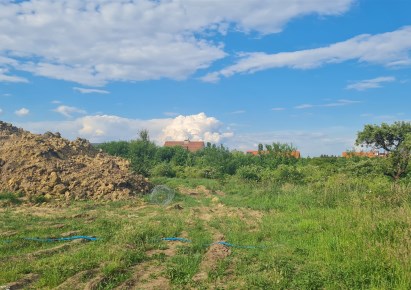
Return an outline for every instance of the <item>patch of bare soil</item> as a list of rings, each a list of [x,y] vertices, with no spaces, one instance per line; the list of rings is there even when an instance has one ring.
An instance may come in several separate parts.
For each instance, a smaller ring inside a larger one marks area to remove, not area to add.
[[[140,193],[147,193],[151,187],[147,179],[139,175],[131,174],[129,170],[129,162],[121,158],[110,156],[93,147],[87,140],[79,138],[73,142],[61,137],[59,133],[33,134],[0,121],[0,191],[23,192],[28,198],[42,196],[48,199],[60,200],[81,199],[99,199],[110,200],[125,199]]]
[[[65,242],[64,244],[58,245],[55,247],[50,248],[37,251],[30,253],[26,255],[29,258],[34,258],[43,256],[47,256],[55,254],[64,251],[62,250],[66,250],[76,245],[87,242],[87,241],[81,239],[77,239],[69,242]]]
[[[73,215],[70,217],[68,218],[78,219],[82,222],[87,223],[93,222],[95,220],[98,213],[96,210],[88,210],[87,213],[82,213]]]
[[[10,237],[18,234],[18,231],[8,230],[10,231],[1,231],[0,233],[0,237]]]
[[[11,283],[5,284],[7,285],[0,286],[0,289],[11,290],[22,289],[26,289],[29,285],[33,283],[39,279],[39,277],[37,274],[32,273],[25,275],[25,276],[17,281]]]
[[[202,260],[199,271],[193,278],[193,281],[197,282],[206,280],[208,276],[208,273],[212,271],[217,269],[218,263],[223,260],[231,254],[231,250],[226,246],[219,244],[214,244],[209,247]]]
[[[75,231],[71,231],[65,232],[60,234],[60,237],[68,237],[78,235],[82,232],[78,230],[73,230]]]
[[[100,283],[104,281],[105,278],[103,274],[97,274],[95,277],[88,281],[85,285],[84,290],[95,290],[99,288]]]
[[[254,224],[262,219],[263,213],[259,211],[250,209],[229,207],[225,206],[224,204],[218,203],[211,207],[196,207],[192,209],[191,215],[194,217],[198,217],[206,222],[210,222],[213,218],[223,218],[227,217],[232,218],[236,218],[245,222],[250,225]]]
[[[119,290],[134,289],[151,289],[149,290],[159,289],[163,290],[171,289],[171,285],[169,280],[163,276],[164,270],[164,266],[158,265],[152,261],[147,261],[149,262],[144,262],[133,267],[133,277],[126,281],[115,289]]]
[[[133,276],[122,284],[116,288],[117,290],[134,289],[159,289],[163,290],[171,289],[171,285],[169,279],[164,277],[164,273],[165,269],[163,265],[159,265],[154,261],[148,261],[136,265],[132,268]],[[148,251],[147,254],[150,257],[163,254],[168,257],[172,257],[177,254],[178,247],[185,243],[178,241],[174,241],[167,244],[168,248],[166,249],[157,249]],[[187,232],[183,232],[180,237],[187,237]]]
[[[211,198],[218,196],[223,196],[225,195],[224,192],[220,191],[213,191],[206,188],[205,186],[201,185],[195,188],[191,188],[185,187],[182,186],[177,188],[179,192],[186,195],[199,196],[205,196]]]
[[[8,261],[13,260],[20,260],[24,259],[29,260],[40,257],[53,255],[57,253],[60,253],[71,248],[72,247],[81,243],[87,242],[86,240],[78,239],[77,240],[73,240],[69,242],[65,242],[64,244],[60,244],[54,247],[46,249],[44,249],[29,253],[17,256],[0,258],[0,261],[7,259]]]
[[[24,204],[20,206],[13,209],[13,213],[16,214],[26,214],[31,216],[40,217],[55,217],[60,215],[65,212],[64,211],[63,209],[50,207],[42,206],[30,206],[26,204]],[[56,228],[58,224],[54,223],[53,224]]]
[[[215,242],[225,241],[225,236],[215,228],[209,225],[209,222],[216,218],[225,218],[229,217],[241,220],[246,223],[250,230],[257,227],[263,216],[263,212],[241,208],[228,207],[216,200],[216,204],[211,207],[196,207],[192,209],[190,215],[194,218],[198,218],[204,221],[204,225],[209,232],[211,233]],[[229,247],[219,244],[212,244],[208,249],[202,260],[198,273],[193,278],[193,282],[202,282],[207,280],[209,273],[217,269],[218,264],[225,259],[232,253]],[[220,281],[216,281],[215,289],[224,289],[224,284],[233,272],[233,266],[231,263],[226,271],[226,277]]]
[[[63,224],[54,224],[48,227],[52,228],[61,229],[65,227],[67,225]]]
[[[55,288],[55,289],[60,290],[84,289],[86,289],[86,287],[89,287],[88,289],[94,289],[90,287],[96,287],[96,281],[97,281],[96,276],[99,277],[98,272],[99,274],[99,269],[93,269],[91,270],[87,270],[79,272],[74,275]]]
[[[209,246],[205,254],[202,259],[198,273],[191,279],[195,282],[199,282],[207,280],[208,274],[212,271],[216,270],[219,263],[231,254],[230,248],[226,246],[221,244],[216,243]],[[206,222],[205,226],[209,232],[213,235],[213,241],[216,242],[225,241],[224,235],[214,228],[210,226]]]

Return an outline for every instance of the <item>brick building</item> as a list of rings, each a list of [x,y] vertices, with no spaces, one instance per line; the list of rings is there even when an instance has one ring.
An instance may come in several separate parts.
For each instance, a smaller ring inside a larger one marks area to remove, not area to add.
[[[200,150],[204,148],[205,146],[204,142],[202,141],[195,141],[186,140],[182,141],[166,141],[164,145],[164,147],[171,147],[178,146],[182,147],[187,150],[191,152],[195,152]]]

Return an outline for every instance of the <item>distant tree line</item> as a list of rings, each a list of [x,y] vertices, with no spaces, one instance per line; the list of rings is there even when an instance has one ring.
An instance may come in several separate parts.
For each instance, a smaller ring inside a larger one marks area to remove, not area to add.
[[[207,143],[204,149],[195,152],[191,152],[181,147],[166,147],[158,146],[150,140],[148,132],[144,130],[140,132],[139,137],[135,140],[110,142],[96,145],[109,154],[122,157],[130,160],[132,171],[145,176],[158,177],[202,178],[219,179],[234,177],[244,180],[259,182],[300,183],[312,182],[325,180],[331,176],[340,174],[356,177],[388,177],[395,179],[411,180],[411,175],[408,165],[410,157],[411,127],[410,123],[396,123],[391,127],[366,125],[364,130],[358,133],[357,144],[390,150],[389,158],[376,158],[358,157],[346,158],[324,155],[313,158],[295,158],[290,153],[297,149],[291,145],[282,143],[261,144],[257,147],[261,154],[253,155],[234,150],[229,150],[226,146]],[[397,134],[397,138],[392,136]]]

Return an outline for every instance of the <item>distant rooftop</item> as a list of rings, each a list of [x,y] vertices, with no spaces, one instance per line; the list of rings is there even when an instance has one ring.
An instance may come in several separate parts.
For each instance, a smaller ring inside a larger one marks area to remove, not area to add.
[[[202,141],[195,141],[185,140],[183,141],[167,141],[164,143],[164,147],[171,147],[178,146],[182,147],[191,152],[195,152],[200,150],[204,148],[205,146],[204,142]]]

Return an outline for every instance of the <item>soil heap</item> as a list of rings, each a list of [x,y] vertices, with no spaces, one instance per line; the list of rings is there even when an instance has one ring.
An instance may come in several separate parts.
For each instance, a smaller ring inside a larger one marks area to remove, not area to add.
[[[111,200],[124,199],[139,194],[148,192],[151,187],[147,179],[140,175],[132,174],[129,169],[129,162],[121,158],[110,156],[93,147],[87,140],[79,138],[73,142],[61,137],[59,133],[34,134],[4,122],[0,121],[0,191],[22,192],[28,197],[45,196],[52,199],[104,199]]]

